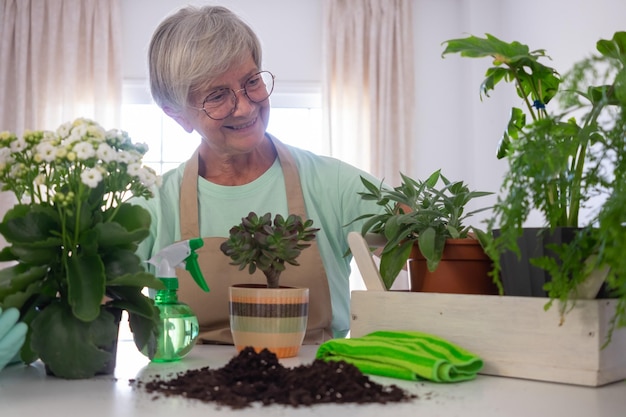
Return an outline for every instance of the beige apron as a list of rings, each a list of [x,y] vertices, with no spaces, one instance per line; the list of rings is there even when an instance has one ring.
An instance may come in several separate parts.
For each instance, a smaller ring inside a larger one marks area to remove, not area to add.
[[[210,289],[208,293],[201,290],[186,270],[177,267],[177,273],[179,280],[179,299],[190,306],[198,317],[200,328],[200,342],[233,344],[230,329],[228,291],[230,285],[244,283],[266,283],[265,277],[258,269],[253,276],[249,274],[247,268],[241,271],[235,266],[230,264],[230,258],[222,253],[219,246],[227,239],[219,237],[203,238],[204,245],[197,250],[199,266]],[[332,338],[331,324],[332,314],[329,286],[317,244],[314,240],[312,245],[304,250],[298,258],[299,266],[288,265],[280,277],[280,286],[308,287],[310,300],[305,344],[319,344]],[[200,237],[197,188],[198,180],[198,153],[197,150],[186,164],[181,187],[180,202],[180,218],[181,240]],[[277,140],[273,141],[284,174],[289,214],[297,214],[306,219],[306,211],[298,171],[292,156],[283,144]]]

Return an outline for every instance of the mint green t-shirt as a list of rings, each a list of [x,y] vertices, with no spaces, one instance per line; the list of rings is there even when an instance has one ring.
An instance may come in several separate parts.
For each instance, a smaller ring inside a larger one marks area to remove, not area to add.
[[[361,200],[358,192],[365,191],[359,176],[363,176],[375,183],[380,182],[369,174],[337,159],[316,155],[308,151],[285,145],[293,156],[299,173],[308,217],[314,221],[314,227],[320,228],[316,240],[329,283],[333,316],[332,327],[335,337],[344,337],[349,329],[350,288],[349,283],[351,256],[343,257],[348,249],[347,236],[350,231],[360,231],[362,221],[345,226],[361,214],[382,212],[382,208],[373,202]],[[239,223],[251,210],[260,215],[267,213],[288,215],[286,192],[283,173],[277,157],[274,164],[261,176],[252,182],[241,186],[221,186],[198,177],[199,221],[201,237],[227,237],[232,226]],[[132,201],[143,206],[152,214],[151,235],[141,243],[137,254],[146,261],[163,248],[180,240],[179,205],[180,190],[185,163],[163,175],[162,184],[155,192],[155,196],[148,200],[136,199]]]

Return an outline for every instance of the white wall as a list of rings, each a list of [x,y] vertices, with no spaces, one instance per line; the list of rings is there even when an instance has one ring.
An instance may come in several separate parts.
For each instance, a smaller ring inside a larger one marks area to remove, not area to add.
[[[564,74],[574,62],[595,52],[595,44],[599,38],[609,39],[615,31],[626,30],[626,0],[445,0],[438,2],[427,0],[417,0],[414,11],[416,24],[417,99],[418,103],[415,158],[416,164],[414,175],[419,176],[441,167],[453,177],[466,179],[474,189],[498,191],[505,162],[495,158],[496,145],[508,120],[510,107],[514,106],[522,107],[521,100],[515,94],[511,85],[499,85],[489,98],[480,101],[479,86],[483,79],[484,72],[491,63],[488,59],[481,60],[448,56],[444,59],[440,57],[443,47],[439,44],[448,39],[488,33],[507,41],[516,40],[529,46],[531,50],[545,49],[553,61],[544,61]],[[540,225],[538,218],[529,224]],[[442,146],[437,146],[437,141],[441,141]]]
[[[254,29],[261,41],[263,48],[263,67],[274,72],[278,81],[295,82],[320,82],[322,76],[321,9],[321,0],[229,0],[209,1],[187,0],[122,0],[122,9],[124,48],[123,74],[126,79],[147,79],[147,48],[153,32],[162,19],[174,11],[189,4],[198,6],[209,4],[223,5],[237,13]]]
[[[511,86],[502,86],[485,101],[480,102],[478,90],[489,60],[462,59],[456,56],[441,57],[443,41],[472,34],[479,36],[490,33],[507,41],[517,40],[529,45],[531,49],[545,49],[553,59],[552,64],[563,72],[575,61],[593,52],[598,38],[609,38],[616,30],[626,30],[626,0],[414,0],[416,83],[416,99],[414,159],[415,165],[407,174],[414,177],[422,177],[439,168],[451,179],[464,179],[474,189],[497,191],[505,164],[495,158],[495,148],[507,121],[510,107],[518,104]],[[171,11],[187,4],[221,4],[240,14],[258,33],[264,48],[264,67],[276,73],[279,80],[286,84],[303,82],[320,83],[322,75],[322,0],[230,0],[210,1],[164,0],[124,0],[122,4],[124,46],[124,76],[128,79],[146,80],[146,50],[151,35],[158,22]]]

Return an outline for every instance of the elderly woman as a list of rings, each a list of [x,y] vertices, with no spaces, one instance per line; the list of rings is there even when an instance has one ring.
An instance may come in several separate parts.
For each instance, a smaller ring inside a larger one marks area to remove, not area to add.
[[[234,283],[251,282],[247,270],[239,271],[219,249],[229,230],[251,211],[258,213],[298,214],[314,221],[314,226],[321,229],[311,247],[304,250],[298,260],[300,266],[287,268],[281,276],[281,285],[308,287],[310,291],[309,319],[305,343],[320,343],[332,337],[344,337],[349,329],[349,289],[350,257],[344,256],[348,248],[347,233],[360,229],[358,223],[345,226],[362,213],[379,211],[377,206],[363,202],[357,194],[363,190],[360,175],[377,182],[372,176],[336,159],[320,156],[284,144],[266,131],[270,114],[270,98],[274,85],[274,75],[262,67],[262,54],[259,39],[247,24],[226,8],[207,6],[202,8],[186,7],[166,18],[155,31],[149,47],[150,88],[155,102],[188,132],[196,131],[202,136],[201,143],[189,161],[164,175],[154,198],[140,203],[152,214],[151,235],[143,242],[137,253],[146,260],[164,247],[180,240],[202,237],[205,245],[198,251],[200,266],[211,290],[202,294],[188,276],[179,275],[179,297],[197,313],[200,324],[200,341],[232,343],[228,315],[228,287]]]

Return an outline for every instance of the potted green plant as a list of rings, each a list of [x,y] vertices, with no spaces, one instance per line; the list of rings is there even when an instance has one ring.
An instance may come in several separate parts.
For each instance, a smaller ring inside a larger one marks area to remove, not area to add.
[[[452,246],[451,243],[472,244],[469,249],[482,259],[484,268],[491,268],[489,259],[485,256],[479,239],[487,238],[484,231],[465,223],[468,218],[487,209],[486,207],[466,212],[467,205],[474,199],[492,194],[484,191],[471,191],[463,181],[450,181],[437,169],[425,181],[413,179],[401,173],[401,185],[391,189],[382,184],[376,185],[361,176],[361,180],[367,191],[359,193],[363,200],[372,200],[384,208],[384,212],[379,214],[370,213],[359,216],[354,221],[364,220],[361,233],[365,236],[372,234],[382,235],[386,240],[380,256],[380,270],[385,286],[389,289],[400,272],[411,257],[414,263],[418,256],[416,252],[412,253],[416,248],[425,260],[426,269],[430,272],[436,271],[439,267],[446,248]],[[411,270],[412,290],[422,290],[424,283],[416,284],[416,279],[424,274]],[[492,288],[491,280],[485,273],[479,280],[488,283],[478,285],[482,288]]]
[[[305,220],[294,214],[284,217],[277,213],[273,219],[271,212],[260,216],[251,211],[241,222],[230,229],[229,238],[220,245],[221,251],[232,260],[231,264],[242,270],[247,269],[251,275],[258,269],[266,276],[266,286],[248,284],[234,285],[229,288],[230,322],[234,344],[239,351],[250,345],[258,351],[267,348],[279,357],[287,357],[296,356],[303,341],[307,326],[309,294],[309,288],[284,287],[280,285],[280,275],[288,265],[299,266],[297,259],[303,250],[310,246],[319,229],[313,228],[313,221],[309,219]]]
[[[241,271],[247,267],[251,275],[258,269],[265,275],[268,288],[278,288],[280,275],[285,269],[287,264],[298,266],[297,258],[304,249],[310,246],[309,242],[315,239],[318,229],[312,228],[313,220],[304,220],[299,216],[292,214],[285,218],[277,213],[273,220],[270,212],[259,217],[255,212],[250,212],[248,216],[242,219],[241,223],[232,227],[229,233],[229,237],[220,247],[221,251],[232,260],[233,265],[238,266]]]
[[[135,253],[138,243],[147,237],[151,219],[148,211],[123,201],[130,195],[151,196],[149,188],[158,178],[151,169],[141,166],[142,155],[147,151],[146,145],[133,144],[125,132],[114,130],[106,131],[95,122],[84,118],[61,125],[57,131],[27,131],[21,138],[9,132],[0,133],[0,181],[3,190],[14,192],[18,203],[6,213],[0,225],[0,231],[9,245],[0,252],[0,261],[11,263],[0,271],[0,306],[4,308],[15,307],[20,310],[21,320],[29,326],[27,339],[21,350],[21,359],[28,364],[41,358],[50,374],[65,378],[87,378],[99,373],[113,372],[119,320],[123,310],[127,311],[135,342],[139,350],[152,343],[158,328],[158,311],[150,298],[141,293],[145,287],[159,289],[163,286],[153,275],[146,272]]]
[[[611,39],[600,39],[596,45],[597,53],[577,62],[563,77],[554,69],[538,61],[547,56],[544,50],[530,51],[529,47],[516,41],[508,43],[488,34],[483,38],[473,36],[446,41],[443,55],[457,53],[464,57],[491,58],[493,63],[481,85],[481,94],[487,95],[500,82],[512,82],[526,110],[515,107],[498,146],[498,157],[507,158],[508,166],[489,226],[490,231],[499,232],[486,248],[494,263],[495,280],[506,279],[501,257],[510,252],[520,254],[524,249],[521,240],[530,211],[536,209],[542,213],[545,224],[532,232],[553,237],[561,228],[569,228],[570,237],[547,247],[553,252],[549,255],[529,253],[530,263],[549,272],[550,280],[542,286],[552,300],[560,300],[561,312],[565,312],[577,297],[579,287],[587,278],[591,269],[605,269],[607,293],[619,299],[613,325],[626,326],[626,265],[623,254],[626,250],[624,202],[626,189],[626,32],[616,32]],[[580,213],[585,206],[590,209],[590,217],[581,222]]]

